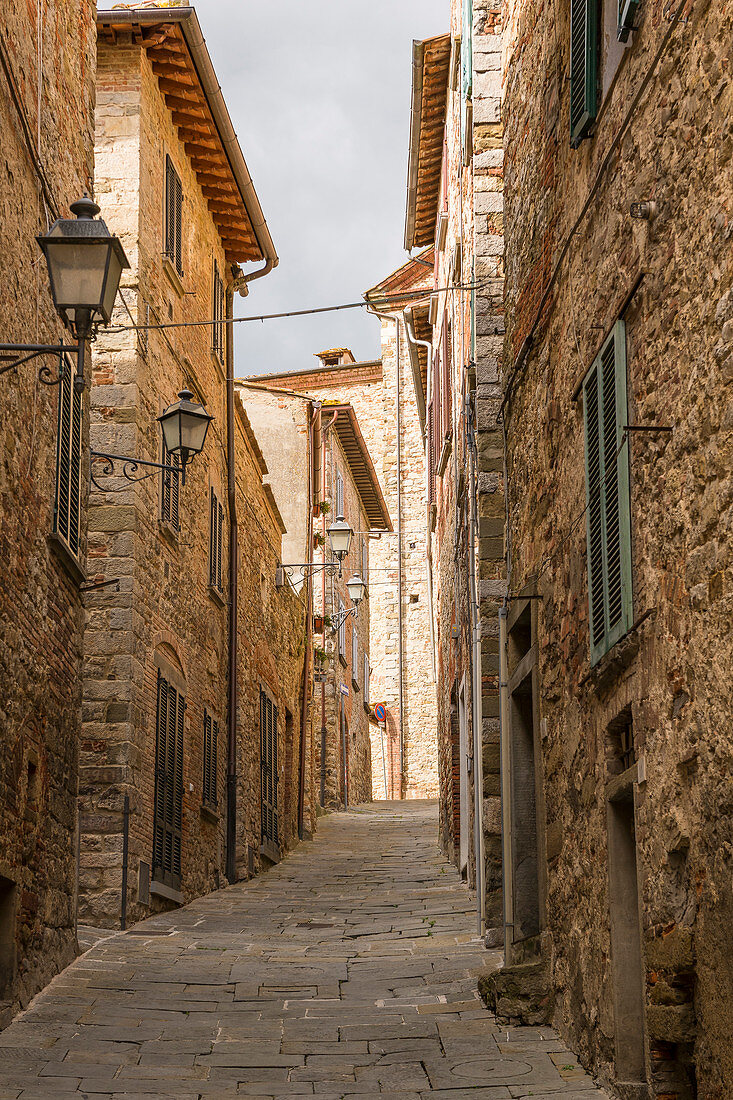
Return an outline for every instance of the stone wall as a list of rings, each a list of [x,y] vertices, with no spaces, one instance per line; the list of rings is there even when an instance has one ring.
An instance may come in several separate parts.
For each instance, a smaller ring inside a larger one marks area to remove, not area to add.
[[[81,523],[82,549],[76,561],[53,539],[59,390],[39,383],[38,370],[45,363],[56,374],[57,360],[35,360],[0,376],[3,428],[0,437],[0,744],[0,1026],[73,958],[76,950],[75,923],[76,802],[83,611],[79,587],[85,547],[86,481],[82,475]],[[82,0],[75,5],[46,0],[40,30],[35,5],[5,4],[0,12],[0,127],[3,133],[0,179],[0,340],[7,342],[56,344],[67,336],[52,307],[46,266],[34,238],[58,216],[70,217],[69,205],[85,191],[92,194],[95,37],[93,3]],[[83,400],[82,449],[84,470],[88,445],[88,389]],[[48,189],[44,200],[34,163],[39,165]]]
[[[155,908],[192,897],[224,884],[228,689],[229,514],[227,504],[225,366],[213,351],[210,327],[102,335],[95,349],[92,438],[95,449],[162,460],[158,415],[186,385],[214,416],[204,452],[193,461],[179,490],[179,526],[162,517],[163,475],[158,473],[131,486],[117,470],[109,477],[96,465],[97,485],[90,504],[90,560],[98,578],[120,582],[90,595],[85,643],[84,712],[81,770],[82,824],[80,915],[87,921],[115,927],[120,919],[124,797],[129,796],[128,920],[137,920]],[[212,263],[226,271],[221,240],[143,49],[120,34],[113,45],[99,41],[96,172],[98,192],[111,229],[119,232],[131,263],[115,318],[120,324],[192,321],[212,317]],[[280,790],[287,813],[279,829],[284,846],[293,841],[298,800],[292,794],[297,770],[304,635],[304,609],[291,591],[273,588],[281,552],[282,520],[262,481],[267,469],[242,409],[236,416],[237,508],[240,534],[237,753],[238,796],[237,872],[243,878],[260,868],[260,690],[265,688],[278,708]],[[153,882],[148,902],[154,812],[157,679],[159,672],[186,697],[183,764],[182,863],[180,885],[165,890]],[[183,276],[162,255],[165,154],[169,155],[183,185]],[[203,807],[204,711],[219,725],[216,805]],[[210,584],[211,492],[223,506],[222,587]]]
[[[569,17],[566,4],[558,16],[530,0],[508,4],[505,86],[508,322],[504,365],[513,591],[536,591],[538,809],[540,899],[554,1021],[585,1064],[625,1095],[723,1100],[733,1080],[730,1039],[733,1012],[730,775],[733,762],[730,629],[733,310],[730,207],[733,98],[728,64],[733,18],[729,7],[700,0],[686,5],[683,19],[659,1],[640,4],[630,41],[620,55],[603,9],[599,112],[592,137],[570,149],[568,113]],[[631,483],[633,627],[592,669],[589,654],[582,379],[618,318],[626,325],[628,423],[641,426],[670,426],[673,432],[633,432],[627,446]],[[618,785],[620,731],[631,729],[630,834],[627,901],[614,890],[614,784]],[[643,1067],[634,1092],[624,1083],[624,1044],[639,1035]],[[656,218],[631,219],[631,202],[655,201]],[[623,918],[632,927],[623,950],[613,938],[613,924]],[[637,996],[639,1025],[630,1027],[628,1011]],[[640,949],[640,965],[628,963]]]

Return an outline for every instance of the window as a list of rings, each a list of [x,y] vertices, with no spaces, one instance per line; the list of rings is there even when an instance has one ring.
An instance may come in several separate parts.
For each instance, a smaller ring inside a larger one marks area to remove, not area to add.
[[[165,179],[164,222],[164,254],[175,267],[179,275],[183,276],[182,251],[182,186],[181,181],[172,163],[170,156],[166,155]]]
[[[575,149],[589,133],[596,116],[597,103],[598,51],[598,0],[571,0],[571,41],[570,104],[570,144]]]
[[[210,566],[209,579],[209,585],[219,592],[223,592],[222,573],[223,512],[223,508],[212,487],[210,493],[210,543],[209,562]]]
[[[213,267],[212,306],[212,315],[215,323],[212,327],[212,349],[220,362],[224,362],[225,342],[225,295],[224,284],[219,272],[218,264],[214,260]]]
[[[359,674],[358,661],[358,637],[355,624],[352,621],[351,636],[352,645],[351,648],[351,674],[354,685],[358,688],[358,678]]]
[[[204,714],[203,768],[202,802],[211,808],[215,808],[218,803],[218,790],[217,777],[219,725],[212,717],[206,708]]]
[[[338,619],[339,623],[338,630],[338,655],[345,663],[346,657],[346,652],[345,637],[346,633],[345,610],[345,604],[339,596],[338,603]]]
[[[617,17],[617,36],[619,41],[624,42],[628,40],[630,32],[634,29],[634,20],[639,0],[618,0]]]
[[[261,834],[263,844],[279,845],[278,815],[278,741],[277,721],[278,711],[273,701],[265,691],[261,690],[260,696],[261,740]]]
[[[363,657],[363,688],[364,704],[368,707],[370,704],[369,681],[370,672],[370,668],[368,655],[365,653]]]
[[[631,628],[633,614],[631,563],[630,499],[627,421],[627,389],[624,321],[618,321],[593,364],[583,383],[585,437],[587,546],[591,659],[592,666]]]
[[[163,676],[159,669],[157,685],[156,746],[153,846],[153,877],[174,887],[179,886],[181,871],[183,776],[183,745],[185,698]]]
[[[343,479],[339,471],[337,469],[335,477],[335,497],[336,517],[344,515],[344,486]]]
[[[83,413],[82,394],[75,390],[76,366],[65,358],[60,365],[62,379],[59,388],[58,432],[57,449],[56,492],[54,515],[54,533],[61,538],[68,549],[77,559],[81,553],[80,516],[81,502],[81,456]]]
[[[168,470],[163,470],[162,475],[161,506],[161,521],[177,531],[180,529],[179,514],[179,475]],[[171,455],[167,449],[164,441],[162,447],[162,463],[169,467],[180,468],[180,458],[178,454]]]

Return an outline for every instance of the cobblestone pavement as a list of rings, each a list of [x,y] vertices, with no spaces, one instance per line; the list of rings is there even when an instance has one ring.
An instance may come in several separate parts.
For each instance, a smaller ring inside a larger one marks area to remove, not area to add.
[[[172,1098],[190,1100],[205,1098],[317,1096],[327,1098],[386,1096],[396,1100],[506,1100],[529,1097],[539,1100],[590,1100],[603,1097],[551,1029],[499,1029],[476,995],[476,973],[500,957],[475,938],[472,899],[453,867],[443,861],[436,844],[437,820],[434,802],[377,803],[321,819],[318,834],[270,872],[101,940],[61,974],[0,1037],[0,1098]]]

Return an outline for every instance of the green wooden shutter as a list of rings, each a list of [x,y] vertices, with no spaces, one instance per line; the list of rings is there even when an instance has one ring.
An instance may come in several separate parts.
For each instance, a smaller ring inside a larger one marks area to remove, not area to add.
[[[175,749],[174,782],[175,787],[174,796],[173,845],[172,873],[180,878],[181,873],[182,851],[182,814],[183,792],[183,752],[185,701],[179,692],[178,697]]]
[[[211,776],[211,717],[205,707],[204,712],[203,765],[203,774],[202,801],[206,803],[210,802]]]
[[[638,4],[638,0],[618,0],[617,35],[619,41],[625,42],[628,40],[630,33],[634,28],[634,21]]]
[[[158,670],[157,689],[156,734],[154,813],[153,870],[164,867],[165,847],[165,811],[167,736],[167,724],[168,684]]]
[[[586,137],[596,116],[597,106],[598,40],[598,0],[571,0],[570,123],[570,143],[574,149]]]
[[[473,73],[472,52],[473,6],[472,0],[463,0],[462,13],[461,64],[462,72],[462,94],[464,101],[472,95],[472,77]]]
[[[54,532],[63,538],[72,554],[78,557],[81,549],[81,526],[80,521],[81,499],[81,464],[83,417],[82,395],[76,391],[74,383],[77,371],[61,356],[59,362],[60,381],[59,388],[56,489],[54,512]]]
[[[211,778],[210,801],[213,806],[218,805],[218,746],[220,730],[218,722],[212,722],[212,741]]]
[[[624,321],[618,321],[595,361],[584,382],[585,459],[586,475],[586,515],[591,665],[595,664],[632,627],[633,615],[628,438],[623,430],[627,422],[627,387]]]

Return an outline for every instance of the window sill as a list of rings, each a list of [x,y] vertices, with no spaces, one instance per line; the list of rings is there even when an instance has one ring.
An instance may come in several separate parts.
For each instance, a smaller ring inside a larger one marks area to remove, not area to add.
[[[216,371],[219,375],[221,381],[225,381],[226,375],[226,362],[224,356],[221,357],[211,348],[211,359]]]
[[[168,257],[164,255],[163,260],[163,271],[175,292],[179,298],[183,298],[185,293],[181,275],[179,274],[174,265]]]
[[[634,661],[641,647],[642,639],[641,628],[647,620],[655,616],[656,608],[650,608],[642,614],[628,630],[581,680],[581,686],[590,685],[597,695],[603,695],[607,692]]]
[[[150,882],[150,894],[161,897],[174,903],[180,905],[184,905],[184,898],[181,891],[155,879]]]
[[[340,654],[339,653],[338,659],[340,664],[345,668],[347,667],[347,661],[345,657]]]
[[[220,815],[214,807],[206,803],[202,803],[200,807],[200,814],[201,818],[212,824],[217,824],[221,819]]]
[[[271,863],[279,863],[282,857],[280,849],[276,844],[269,840],[261,842],[260,849],[260,854],[266,857]]]
[[[52,531],[47,537],[47,541],[57,559],[69,576],[79,585],[86,583],[88,575],[76,557],[72,554],[63,538]]]
[[[359,692],[360,690],[360,686],[358,682],[352,677],[351,683],[353,688],[355,692]]]
[[[210,585],[208,588],[208,593],[210,598],[219,608],[223,609],[227,607],[228,603],[223,594],[215,587]]]
[[[159,520],[159,533],[162,539],[166,542],[173,548],[177,550],[179,547],[179,542],[180,528],[176,528],[172,523],[163,520]]]

